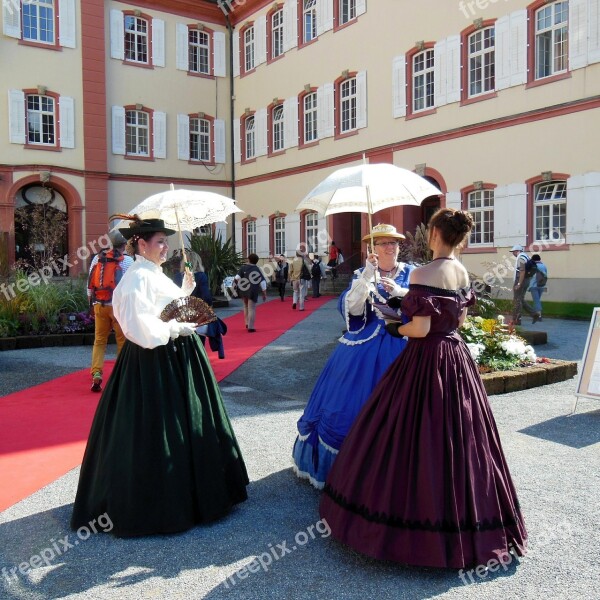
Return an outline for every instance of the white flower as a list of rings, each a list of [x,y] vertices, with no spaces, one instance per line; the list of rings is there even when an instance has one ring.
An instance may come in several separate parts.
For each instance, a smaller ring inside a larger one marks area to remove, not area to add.
[[[505,317],[502,315],[498,315],[497,320],[500,325],[503,325],[505,320]]]
[[[531,346],[526,344],[522,341],[514,337],[511,337],[507,340],[501,342],[500,347],[509,355],[517,356],[522,361],[534,362],[536,358],[535,352]]]
[[[477,343],[466,343],[467,347],[474,361],[477,362],[479,357],[481,353],[485,348],[483,344]]]

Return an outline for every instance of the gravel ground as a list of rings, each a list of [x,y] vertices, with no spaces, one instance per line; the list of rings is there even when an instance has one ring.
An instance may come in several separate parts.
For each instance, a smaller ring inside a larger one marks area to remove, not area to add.
[[[68,525],[78,474],[76,469],[0,514],[0,586],[0,599],[83,599],[124,600],[145,598],[178,599],[364,599],[424,599],[429,598],[504,599],[508,598],[597,599],[600,547],[598,524],[600,520],[600,405],[594,400],[580,399],[577,413],[571,417],[576,380],[490,398],[530,534],[530,554],[482,578],[474,573],[408,567],[366,559],[329,538],[318,514],[319,493],[291,473],[290,456],[297,421],[322,366],[334,346],[343,326],[333,300],[246,362],[220,385],[250,474],[249,499],[220,522],[178,535],[122,540],[106,535],[86,535],[70,532]],[[25,350],[0,353],[0,394],[6,394],[88,366],[90,347]],[[538,355],[580,361],[590,323],[546,319],[532,327],[548,332],[549,343],[535,348]],[[7,576],[11,570],[38,555],[48,562],[24,575]],[[222,317],[240,309],[235,306],[217,310]]]

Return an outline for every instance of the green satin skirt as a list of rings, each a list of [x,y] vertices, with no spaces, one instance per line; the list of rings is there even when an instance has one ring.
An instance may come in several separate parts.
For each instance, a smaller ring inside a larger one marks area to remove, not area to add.
[[[144,349],[129,341],[125,343],[102,395],[93,421],[82,465],[71,523],[73,529],[85,526],[102,515],[113,524],[112,533],[120,537],[181,532],[198,524],[216,520],[227,514],[234,505],[245,500],[248,477],[243,459],[223,403],[222,396],[205,352],[196,335],[179,338],[155,349]]]

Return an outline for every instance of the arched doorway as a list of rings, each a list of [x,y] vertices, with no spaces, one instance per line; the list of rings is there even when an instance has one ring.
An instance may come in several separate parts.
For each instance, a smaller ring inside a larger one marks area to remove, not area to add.
[[[426,225],[427,225],[431,217],[441,206],[441,201],[440,196],[430,196],[422,201],[421,206],[421,222]],[[440,184],[436,179],[428,175],[424,175],[423,178],[439,189],[441,189]]]
[[[26,185],[17,191],[15,195],[15,211],[14,215],[15,229],[15,265],[26,271],[38,270],[45,266],[53,264],[56,259],[61,258],[68,254],[68,221],[67,204],[64,197],[51,186],[36,182]],[[66,266],[64,272],[56,273],[62,275],[69,275]]]

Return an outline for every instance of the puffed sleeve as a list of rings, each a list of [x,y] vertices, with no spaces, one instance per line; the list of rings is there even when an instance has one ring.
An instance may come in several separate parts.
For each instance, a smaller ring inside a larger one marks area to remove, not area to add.
[[[462,303],[462,308],[469,307],[475,305],[477,300],[476,295],[473,289],[471,287],[461,290],[462,294],[461,294],[463,302]]]
[[[409,318],[416,316],[429,316],[438,315],[441,313],[439,300],[433,296],[424,296],[415,292],[409,291],[409,293],[403,298],[401,306],[402,314]]]

